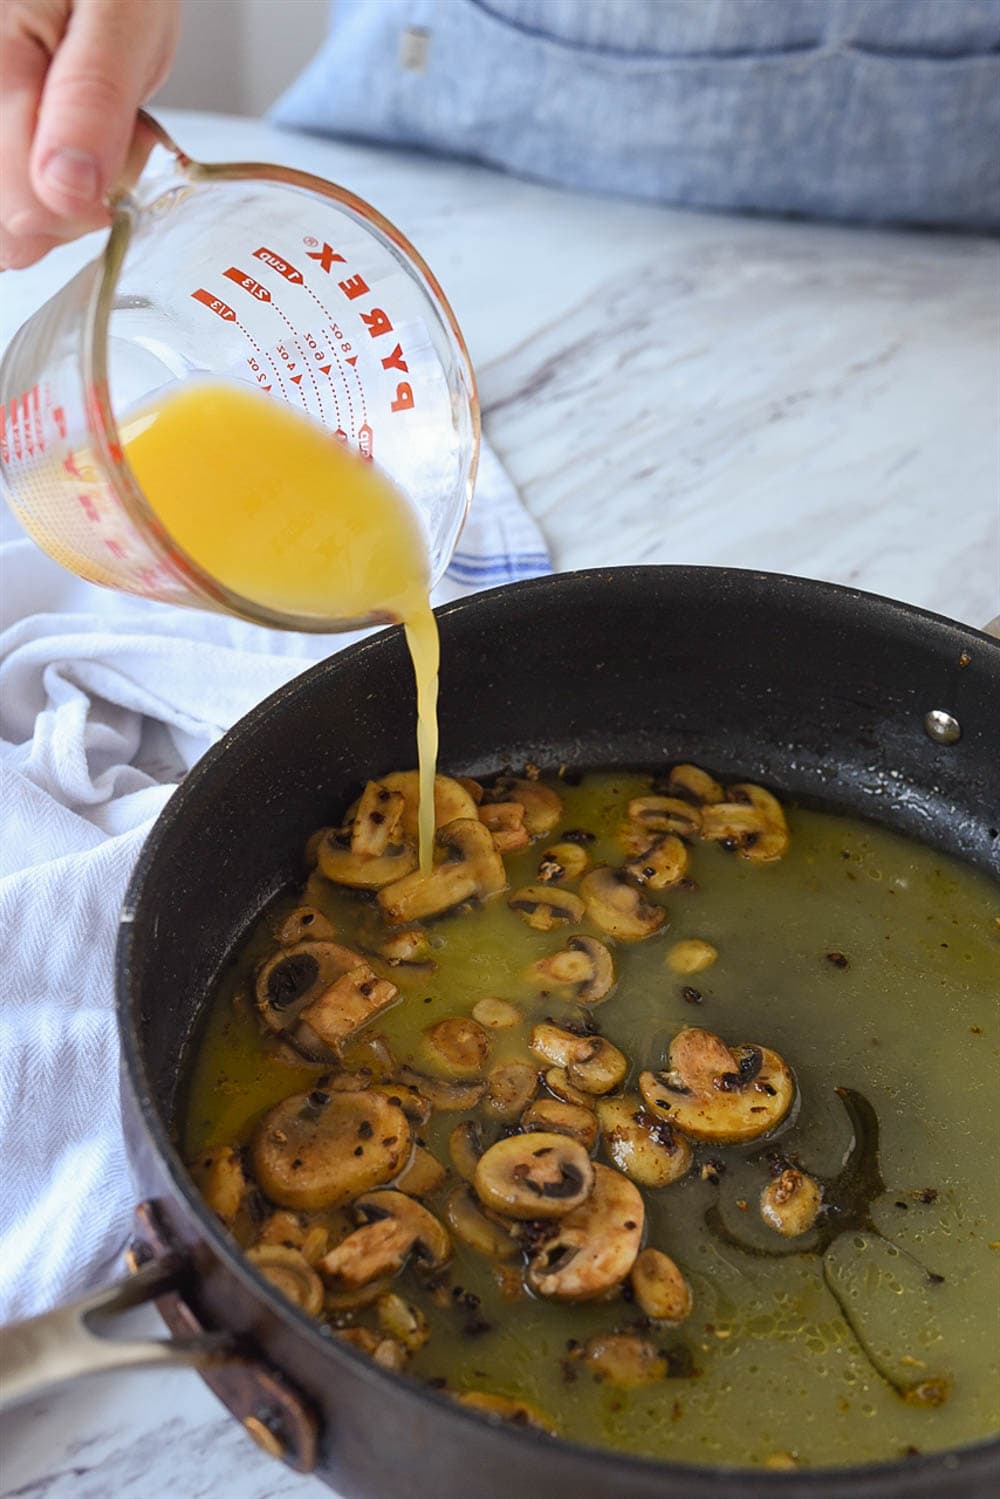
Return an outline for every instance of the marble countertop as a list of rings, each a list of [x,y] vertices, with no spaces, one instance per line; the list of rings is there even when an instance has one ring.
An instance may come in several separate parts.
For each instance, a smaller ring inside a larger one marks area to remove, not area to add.
[[[648,561],[723,564],[809,575],[876,591],[980,625],[1000,610],[1000,354],[997,244],[982,239],[848,229],[684,213],[560,192],[468,165],[277,133],[263,124],[202,115],[163,115],[168,126],[192,157],[283,160],[338,181],[377,204],[424,252],[452,301],[478,371],[485,427],[550,543],[557,569]],[[179,1372],[105,1377],[26,1407],[1,1425],[3,1499],[316,1499],[331,1492],[260,1455],[193,1375]],[[2,277],[0,343],[96,249],[87,242],[58,250],[39,267]]]

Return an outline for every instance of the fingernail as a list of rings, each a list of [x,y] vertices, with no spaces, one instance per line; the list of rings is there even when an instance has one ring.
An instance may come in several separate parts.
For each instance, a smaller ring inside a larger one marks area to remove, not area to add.
[[[99,192],[99,169],[97,160],[91,153],[68,147],[56,151],[46,160],[42,174],[45,182],[57,192],[82,204],[90,204],[97,199]]]

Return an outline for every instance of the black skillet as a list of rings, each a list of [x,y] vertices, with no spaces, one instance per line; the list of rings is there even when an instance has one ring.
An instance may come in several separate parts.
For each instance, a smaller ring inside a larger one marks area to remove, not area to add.
[[[214,981],[239,939],[279,889],[302,878],[301,848],[312,829],[336,816],[369,777],[414,761],[414,692],[402,635],[396,629],[370,639],[308,672],[250,714],[197,766],[160,817],[141,857],[123,911],[117,970],[127,1138],[142,1197],[136,1260],[170,1258],[143,1278],[172,1291],[159,1301],[174,1331],[222,1330],[232,1336],[204,1374],[261,1443],[296,1467],[311,1467],[346,1495],[382,1499],[711,1499],[984,1499],[998,1490],[1000,1442],[884,1465],[794,1473],[688,1467],[633,1459],[490,1424],[332,1341],[253,1272],[195,1192],[173,1144],[188,1057]],[[660,765],[686,758],[776,787],[787,797],[867,817],[1000,873],[1000,644],[977,631],[879,597],[795,578],[723,569],[657,567],[582,572],[502,588],[442,609],[441,765],[448,773],[478,775],[509,764]]]

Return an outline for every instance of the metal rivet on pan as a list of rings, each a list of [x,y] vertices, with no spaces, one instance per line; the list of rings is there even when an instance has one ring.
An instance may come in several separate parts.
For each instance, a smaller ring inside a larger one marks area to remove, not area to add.
[[[961,726],[956,718],[945,710],[933,709],[926,714],[924,720],[924,729],[930,739],[939,744],[948,745],[956,743],[961,737],[962,731]]]

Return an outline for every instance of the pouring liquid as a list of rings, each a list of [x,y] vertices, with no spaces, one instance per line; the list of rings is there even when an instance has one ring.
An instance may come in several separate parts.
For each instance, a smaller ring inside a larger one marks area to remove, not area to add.
[[[434,828],[434,777],[437,752],[438,630],[429,604],[430,564],[419,522],[403,497],[376,468],[340,446],[325,430],[277,402],[234,384],[192,382],[172,390],[122,423],[121,435],[128,461],[147,501],[172,538],[203,570],[236,594],[275,610],[333,620],[362,619],[376,612],[403,623],[417,683],[421,869],[430,868]]]

